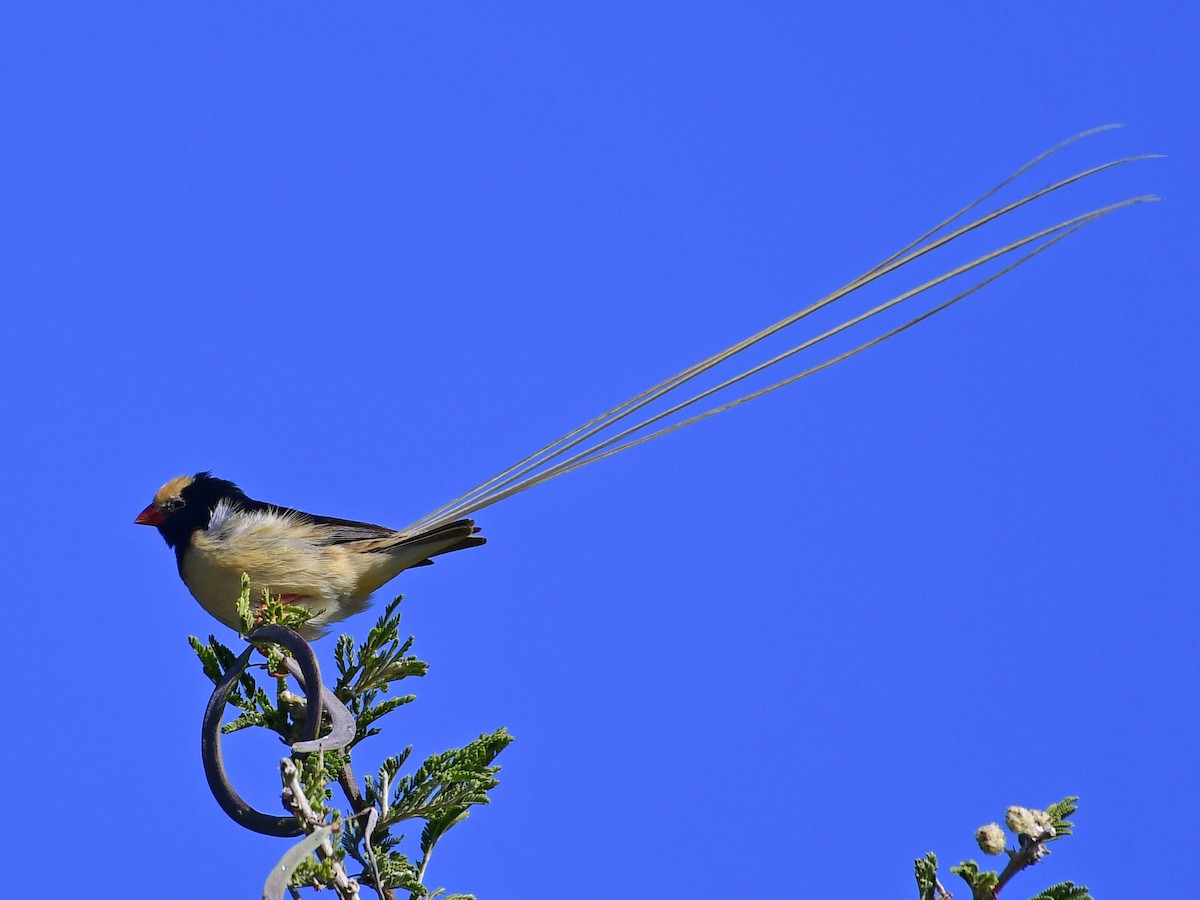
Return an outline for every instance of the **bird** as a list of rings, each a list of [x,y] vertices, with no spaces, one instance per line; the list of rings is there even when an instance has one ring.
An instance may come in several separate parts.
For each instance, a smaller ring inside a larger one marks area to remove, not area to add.
[[[678,390],[703,374],[729,370],[724,364],[836,303],[844,303],[856,292],[1042,198],[1108,170],[1156,155],[1129,156],[1086,168],[964,222],[960,221],[1033,167],[1080,140],[1117,126],[1103,126],[1081,133],[1045,151],[973,201],[845,286],[606,411],[400,530],[353,521],[316,516],[250,499],[234,484],[204,472],[169,480],[134,522],[155,526],[175,552],[180,575],[199,604],[225,624],[238,629],[235,607],[244,571],[256,592],[263,588],[315,613],[303,634],[320,636],[334,623],[365,609],[373,592],[406,569],[429,564],[432,557],[485,543],[470,516],[515,494],[771,393],[874,347],[959,302],[1082,228],[1119,209],[1159,199],[1152,195],[1137,196],[1086,211],[1019,237],[847,317],[841,322],[680,401]],[[900,323],[861,340],[867,322],[964,275],[985,272],[983,278]],[[728,400],[730,388],[793,359],[799,370],[773,383]]]
[[[168,546],[174,550],[180,577],[201,607],[222,623],[238,631],[240,623],[236,608],[243,572],[250,577],[251,598],[264,590],[313,616],[296,630],[308,641],[323,636],[332,624],[366,609],[374,592],[408,568],[431,565],[433,557],[486,543],[472,519],[462,518],[408,533],[369,523],[316,515],[250,498],[233,482],[200,472],[171,478],[155,494],[151,503],[133,520],[136,524],[156,527]]]

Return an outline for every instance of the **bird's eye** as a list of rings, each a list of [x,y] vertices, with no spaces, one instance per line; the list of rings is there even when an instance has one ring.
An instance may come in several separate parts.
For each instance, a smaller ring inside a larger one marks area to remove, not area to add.
[[[178,510],[184,506],[184,501],[180,498],[173,498],[166,501],[163,505],[163,510],[168,512]]]

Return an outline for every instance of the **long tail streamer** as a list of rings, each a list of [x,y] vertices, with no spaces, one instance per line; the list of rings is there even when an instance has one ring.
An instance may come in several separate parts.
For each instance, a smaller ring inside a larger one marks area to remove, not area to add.
[[[763,341],[907,265],[1042,198],[1105,171],[1155,156],[1151,154],[1126,157],[1088,168],[954,227],[1005,187],[1054,154],[1087,137],[1117,127],[1110,125],[1085,131],[1040,154],[971,203],[845,286],[753,335],[684,370],[594,418],[408,526],[404,531],[418,533],[468,515],[537,485],[780,389],[874,346],[923,321],[982,288],[1092,222],[1125,207],[1159,199],[1152,195],[1137,196],[1084,212],[1025,235],[891,297],[885,301],[685,399],[677,399],[669,408],[651,414],[646,407],[678,389]],[[861,340],[863,323],[924,293],[961,277],[1005,257],[1009,262],[944,301],[842,352],[837,352],[818,362],[800,363],[804,368],[774,383],[739,396],[729,389],[750,378],[853,328]]]

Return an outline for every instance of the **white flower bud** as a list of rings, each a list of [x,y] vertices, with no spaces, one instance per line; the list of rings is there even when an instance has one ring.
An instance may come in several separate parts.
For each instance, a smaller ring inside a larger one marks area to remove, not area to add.
[[[1052,823],[1052,819],[1049,814],[1041,810],[1034,809],[1029,811],[1033,820],[1035,831],[1029,833],[1030,836],[1039,839],[1046,839],[1054,837],[1056,833]]]
[[[1040,830],[1037,825],[1030,810],[1019,806],[1009,806],[1006,815],[1006,824],[1010,831],[1016,834],[1021,834],[1036,837]]]
[[[1007,844],[1004,832],[997,823],[991,823],[978,828],[975,834],[976,841],[983,852],[990,855],[1000,855],[1005,851]]]

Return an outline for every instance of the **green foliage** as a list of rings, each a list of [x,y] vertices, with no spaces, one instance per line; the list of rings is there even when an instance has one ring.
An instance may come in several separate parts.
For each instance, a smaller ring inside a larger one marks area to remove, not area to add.
[[[292,867],[289,882],[293,887],[310,886],[315,887],[330,884],[335,878],[334,868],[336,863],[336,857],[320,858],[314,854],[314,846]],[[327,826],[323,826],[317,834],[331,830]],[[308,838],[295,846],[307,846]]]
[[[1045,811],[1050,817],[1054,826],[1056,833],[1054,840],[1072,834],[1074,824],[1065,817],[1073,815],[1076,811],[1079,798],[1074,796],[1068,796],[1062,800],[1047,807]]]
[[[241,627],[239,632],[243,637],[250,634],[260,625],[270,623],[278,624],[293,629],[301,628],[314,614],[306,609],[285,604],[279,598],[271,595],[267,589],[262,590],[258,607],[254,608],[250,601],[250,578],[244,572],[241,579],[241,594],[237,601],[236,607]]]
[[[981,870],[976,861],[970,860],[951,867],[950,871],[963,879],[970,889],[973,900],[994,900],[1017,873],[1045,858],[1050,853],[1045,844],[1072,834],[1074,826],[1067,818],[1076,812],[1078,797],[1070,796],[1048,806],[1044,812],[1011,806],[1006,817],[1010,830],[1022,832],[1017,834],[1018,850],[1007,850],[1008,862],[1003,871]],[[929,852],[925,857],[914,861],[919,900],[937,900],[949,897],[938,882],[936,856]],[[1087,889],[1067,881],[1040,892],[1033,900],[1093,900]],[[991,831],[994,835],[996,826],[990,825],[978,830],[976,836],[982,847],[989,848],[989,841],[980,835]]]
[[[270,888],[274,880],[279,882],[274,886],[277,894],[290,883],[325,883],[323,879],[332,876],[332,860],[327,859],[318,861],[312,854],[323,841],[327,840],[334,830],[334,826],[321,826],[297,844],[291,846],[281,859],[277,862],[267,883]]]
[[[427,896],[417,891],[435,844],[454,826],[466,819],[471,806],[489,804],[488,792],[498,784],[496,776],[500,768],[492,764],[495,758],[513,740],[504,728],[481,736],[464,747],[428,757],[412,775],[399,775],[411,748],[384,761],[377,777],[366,776],[364,801],[380,812],[369,841],[385,884],[406,889],[418,897]],[[412,819],[425,820],[420,841],[421,861],[415,870],[407,856],[397,851],[404,835],[393,835],[392,830],[398,823]],[[364,847],[365,828],[357,824],[343,835],[342,845],[345,852],[365,866],[371,864]],[[393,881],[387,873],[395,873]]]
[[[937,884],[937,870],[938,864],[936,855],[930,851],[924,858],[919,858],[914,860],[915,875],[919,892],[919,900],[935,900]]]
[[[367,776],[360,792],[350,768],[350,751],[360,742],[380,732],[379,721],[416,698],[411,694],[388,695],[399,681],[428,673],[428,664],[411,653],[413,637],[400,638],[399,597],[388,604],[361,644],[343,634],[335,646],[336,681],[332,690],[357,719],[354,740],[345,749],[297,756],[301,787],[322,827],[341,831],[331,856],[306,854],[289,862],[291,889],[332,886],[336,867],[354,861],[362,870],[350,875],[383,895],[385,891],[407,891],[413,900],[471,900],[471,894],[446,895],[443,888],[431,891],[423,882],[433,849],[449,830],[466,819],[472,806],[489,804],[489,792],[498,785],[496,757],[513,740],[504,728],[482,735],[464,746],[429,756],[414,772],[404,773],[411,746],[385,760],[376,776]],[[224,734],[255,726],[272,730],[288,745],[300,739],[305,709],[303,698],[292,692],[279,664],[283,648],[268,644],[260,648],[266,660],[252,668],[275,682],[273,691],[263,688],[249,668],[239,678],[228,700],[240,714],[221,728]],[[309,618],[306,611],[284,604],[266,594],[256,608],[250,605],[248,579],[244,579],[238,611],[247,634],[261,624],[276,623],[295,628]],[[208,678],[216,684],[236,661],[236,653],[210,635],[206,644],[194,637],[188,639]],[[399,850],[406,835],[398,830],[403,822],[423,821],[416,860]],[[341,784],[350,806],[343,810],[334,803],[334,784]]]
[[[497,785],[495,777],[499,767],[491,765],[496,756],[511,743],[512,737],[502,728],[495,732],[483,735],[462,748],[431,756],[411,775],[398,778],[399,762],[396,756],[384,761],[378,779],[367,778],[366,799],[385,810],[379,825],[386,827],[409,818],[421,818],[442,823],[438,827],[443,832],[455,823],[445,821],[447,812],[455,816],[470,806],[487,803],[487,792]],[[384,797],[384,785],[390,783],[392,789]]]
[[[249,727],[264,727],[276,732],[286,741],[293,739],[293,732],[286,714],[258,683],[250,672],[246,670],[239,678],[230,694],[228,702],[243,712],[235,721],[222,725],[222,732],[227,734]],[[201,661],[205,675],[216,684],[231,667],[236,658],[236,654],[210,634],[207,645],[192,635],[187,640]],[[282,679],[277,690],[282,689]]]
[[[399,635],[400,616],[398,610],[402,598],[398,597],[388,604],[363,643],[356,646],[354,638],[346,634],[340,635],[335,648],[335,660],[339,673],[334,692],[347,706],[356,719],[357,733],[351,748],[360,741],[379,732],[372,724],[389,713],[415,699],[412,694],[381,699],[391,684],[411,676],[422,677],[428,672],[428,664],[409,653],[414,640],[411,636],[402,641]]]
[[[994,871],[980,871],[978,864],[973,861],[966,861],[956,866],[952,866],[950,870],[953,874],[959,875],[968,885],[975,900],[990,900],[998,885],[999,873]]]
[[[1047,889],[1035,896],[1032,900],[1094,900],[1086,887],[1077,886],[1070,882],[1065,882]]]

